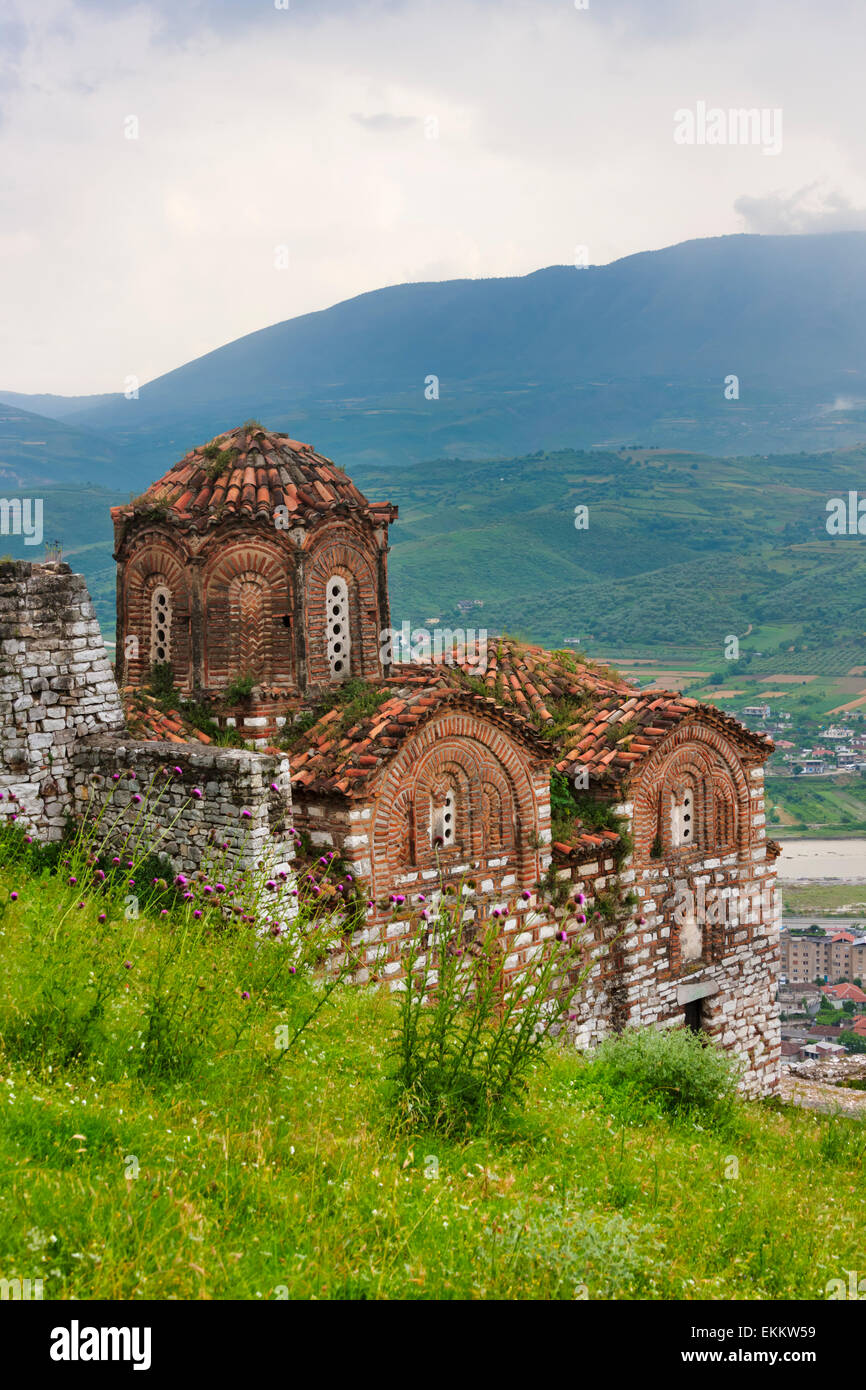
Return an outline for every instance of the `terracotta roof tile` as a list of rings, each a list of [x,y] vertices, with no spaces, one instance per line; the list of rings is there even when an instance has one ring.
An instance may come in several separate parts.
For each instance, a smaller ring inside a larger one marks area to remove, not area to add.
[[[168,519],[191,517],[193,526],[201,530],[232,513],[272,523],[276,507],[286,507],[290,526],[337,511],[370,517],[377,525],[396,519],[397,509],[389,503],[370,504],[349,478],[328,459],[315,453],[310,446],[256,426],[242,425],[189,452],[131,504],[111,509],[114,519],[128,519],[153,507],[168,508]]]

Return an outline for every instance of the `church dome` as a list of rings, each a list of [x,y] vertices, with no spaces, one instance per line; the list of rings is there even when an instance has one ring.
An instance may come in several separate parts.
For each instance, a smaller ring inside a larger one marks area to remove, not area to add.
[[[270,431],[254,423],[247,423],[215,437],[211,442],[193,448],[128,507],[116,509],[127,515],[158,510],[168,519],[202,527],[233,517],[272,522],[276,508],[286,508],[286,525],[315,520],[332,513],[350,513],[388,522],[396,518],[396,509],[388,503],[370,504],[342,469],[307,445],[284,434]]]

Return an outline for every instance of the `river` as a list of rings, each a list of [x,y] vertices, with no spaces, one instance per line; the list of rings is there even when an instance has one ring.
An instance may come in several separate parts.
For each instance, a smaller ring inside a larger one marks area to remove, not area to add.
[[[817,880],[831,880],[842,882],[866,883],[866,838],[860,839],[781,839],[782,852],[776,862],[779,882],[791,882]]]

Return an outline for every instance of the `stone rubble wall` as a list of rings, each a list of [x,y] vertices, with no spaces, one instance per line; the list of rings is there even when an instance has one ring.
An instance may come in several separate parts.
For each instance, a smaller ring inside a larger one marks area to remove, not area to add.
[[[1,809],[42,839],[59,840],[72,804],[72,763],[77,740],[95,732],[123,732],[124,720],[122,706],[95,612],[82,576],[73,574],[66,563],[40,565],[24,561],[0,563],[0,775]]]
[[[107,833],[116,848],[130,835],[130,827],[159,853],[166,854],[176,872],[192,873],[205,869],[218,855],[238,869],[271,873],[289,869],[293,858],[291,781],[288,760],[243,749],[203,748],[198,744],[174,744],[96,737],[81,741],[74,756],[74,799],[76,816],[96,819],[104,809],[99,828],[100,841]]]

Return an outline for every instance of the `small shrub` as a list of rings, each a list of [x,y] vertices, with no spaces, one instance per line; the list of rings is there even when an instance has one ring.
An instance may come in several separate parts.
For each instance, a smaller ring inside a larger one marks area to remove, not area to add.
[[[169,701],[173,699],[177,693],[174,682],[173,667],[170,662],[155,662],[151,665],[148,686],[151,694],[158,700]]]
[[[588,1067],[588,1076],[602,1084],[625,1091],[630,1099],[655,1103],[665,1112],[675,1114],[699,1113],[721,1116],[730,1111],[736,1095],[737,1069],[733,1059],[709,1040],[685,1028],[660,1029],[647,1027],[628,1030],[602,1044]]]
[[[257,676],[251,672],[241,672],[236,675],[226,688],[223,695],[224,703],[229,706],[248,701],[257,682]]]
[[[495,1222],[486,1232],[481,1256],[487,1261],[501,1297],[514,1296],[520,1287],[533,1286],[543,1298],[613,1299],[633,1295],[652,1254],[650,1239],[654,1228],[649,1224],[638,1226],[619,1213],[607,1214],[584,1210],[575,1204],[552,1198],[536,1209],[519,1205]]]

